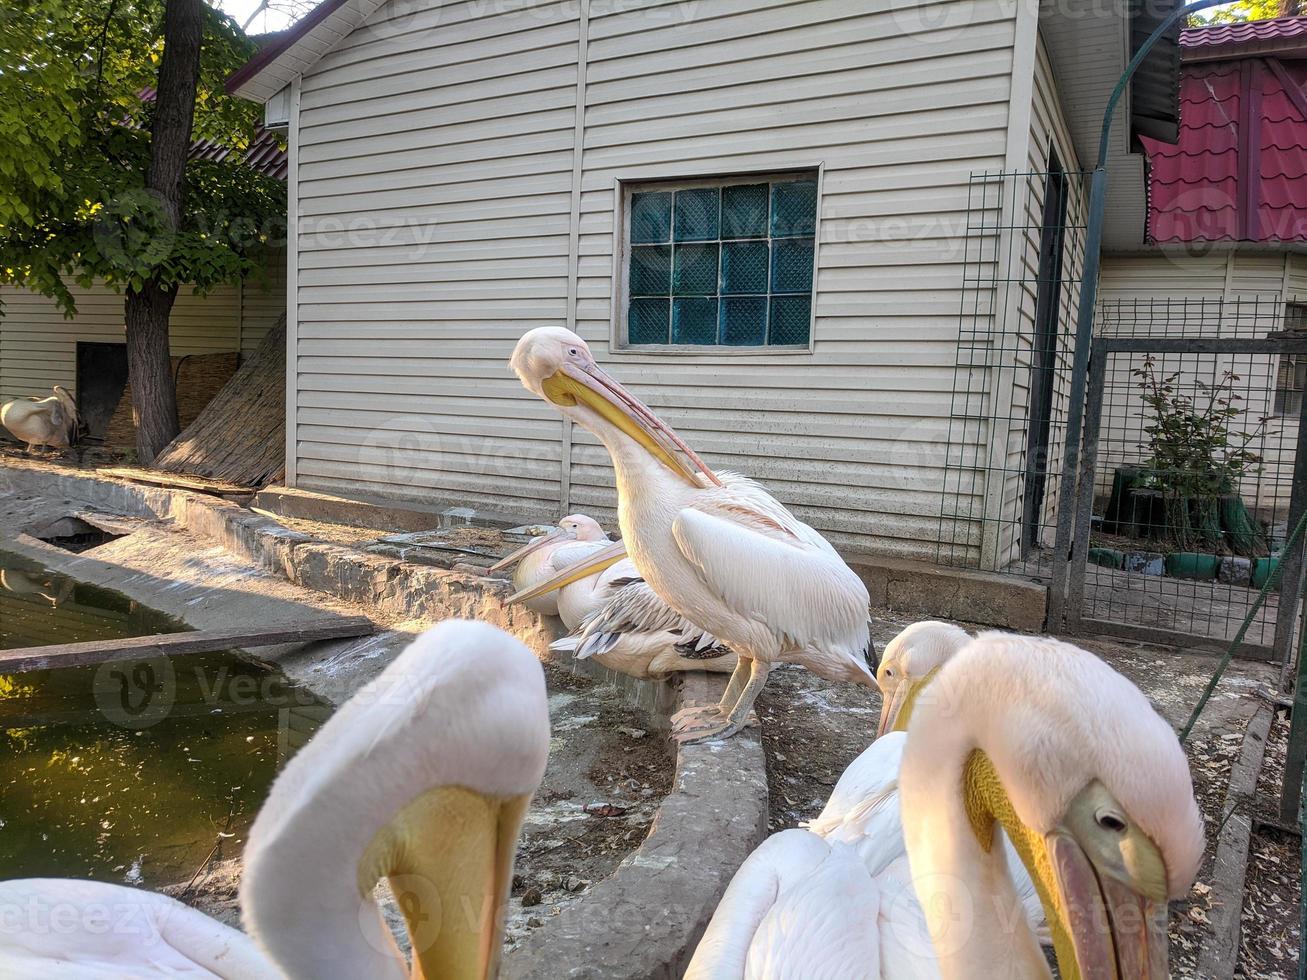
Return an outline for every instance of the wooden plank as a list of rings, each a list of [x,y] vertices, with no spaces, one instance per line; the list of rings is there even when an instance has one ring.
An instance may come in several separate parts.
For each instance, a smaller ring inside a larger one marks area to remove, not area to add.
[[[373,634],[377,628],[365,617],[340,617],[309,622],[274,625],[255,628],[241,627],[50,645],[0,651],[0,673],[14,673],[31,670],[98,664],[118,660],[134,660],[159,656],[363,636]]]
[[[1201,944],[1197,975],[1214,980],[1231,980],[1237,965],[1246,873],[1252,827],[1252,806],[1274,711],[1269,705],[1260,705],[1252,717],[1246,729],[1239,757],[1232,768],[1223,809],[1225,822],[1219,834],[1212,877],[1215,901],[1211,913],[1211,940]]]
[[[111,477],[166,487],[191,490],[218,495],[251,495],[256,492],[256,488],[197,477],[182,476],[177,474],[124,467],[98,469],[97,474]]]

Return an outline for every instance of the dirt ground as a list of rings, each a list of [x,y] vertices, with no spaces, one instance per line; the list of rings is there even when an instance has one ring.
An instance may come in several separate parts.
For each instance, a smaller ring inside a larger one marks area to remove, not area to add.
[[[769,828],[773,833],[817,816],[843,770],[872,740],[881,705],[876,692],[851,685],[829,683],[800,668],[785,666],[775,670],[758,702],[771,791]],[[1175,978],[1198,978],[1196,965],[1214,899],[1210,874],[1231,766],[1239,753],[1246,724],[1260,702],[1254,691],[1274,684],[1278,671],[1266,665],[1237,660],[1230,668],[1186,746],[1197,797],[1206,824],[1207,854],[1190,898],[1173,906],[1171,920],[1171,971]],[[1296,969],[1298,884],[1300,877],[1296,838],[1265,830],[1254,837],[1241,957],[1251,978],[1293,976]],[[1097,654],[1139,686],[1163,716],[1177,729],[1184,723],[1216,664],[1216,657],[1178,652],[1170,648],[1092,638],[1077,638],[1075,643]],[[879,650],[914,618],[873,609],[873,636]],[[1278,791],[1278,773],[1265,774],[1259,804],[1273,809]],[[1277,752],[1273,738],[1267,759]]]

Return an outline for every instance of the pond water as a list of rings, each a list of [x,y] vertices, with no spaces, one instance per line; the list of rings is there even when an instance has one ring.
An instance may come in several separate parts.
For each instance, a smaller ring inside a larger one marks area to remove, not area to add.
[[[330,708],[276,670],[227,652],[0,675],[0,879],[35,876],[81,877],[155,887],[189,879],[210,858],[234,857],[279,767],[327,717]],[[76,581],[0,550],[0,649],[179,631],[185,626],[120,594]]]

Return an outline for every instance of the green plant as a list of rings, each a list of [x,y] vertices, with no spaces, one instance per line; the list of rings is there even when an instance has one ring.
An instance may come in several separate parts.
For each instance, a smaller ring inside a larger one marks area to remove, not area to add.
[[[1140,367],[1133,369],[1145,407],[1143,430],[1149,440],[1141,445],[1152,458],[1136,484],[1159,491],[1165,500],[1167,533],[1182,547],[1219,547],[1224,543],[1223,510],[1222,501],[1236,494],[1245,475],[1259,473],[1264,459],[1248,448],[1264,434],[1270,418],[1264,415],[1251,427],[1235,427],[1234,423],[1244,415],[1243,398],[1233,390],[1241,377],[1228,369],[1211,383],[1196,378],[1189,386],[1196,394],[1187,394],[1179,385],[1179,372],[1160,376],[1153,355],[1146,355]],[[1241,525],[1231,529],[1246,539],[1250,528]],[[1247,518],[1240,524],[1252,524]]]

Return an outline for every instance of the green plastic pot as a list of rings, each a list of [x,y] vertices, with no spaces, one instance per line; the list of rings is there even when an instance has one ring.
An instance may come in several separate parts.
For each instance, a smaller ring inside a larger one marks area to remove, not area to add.
[[[1217,577],[1220,561],[1219,557],[1213,554],[1180,552],[1165,555],[1166,574],[1171,577],[1198,580],[1213,580]]]
[[[1279,564],[1279,557],[1272,558],[1258,558],[1253,560],[1252,581],[1253,588],[1261,589]]]

